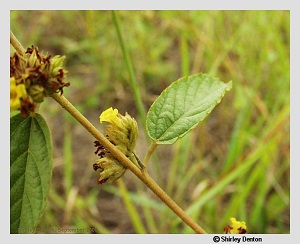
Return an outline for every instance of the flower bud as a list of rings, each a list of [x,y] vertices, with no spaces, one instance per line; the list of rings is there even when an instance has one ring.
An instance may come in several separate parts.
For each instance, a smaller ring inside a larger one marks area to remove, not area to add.
[[[93,166],[94,170],[100,169],[100,177],[98,180],[98,184],[108,183],[112,183],[125,174],[126,168],[122,165],[110,154],[108,154],[107,156],[97,160],[97,161]]]
[[[34,85],[30,86],[29,90],[29,94],[33,100],[34,102],[39,103],[43,102],[44,100],[45,95],[44,92],[44,88],[42,86],[38,85]]]
[[[38,52],[36,48],[34,48],[33,47],[32,52],[29,57],[27,63],[27,67],[32,68],[34,68],[41,65],[41,62],[40,57],[37,56],[37,52]],[[27,51],[28,53],[28,50]]]
[[[57,55],[53,57],[50,61],[51,65],[51,69],[59,67],[62,67],[63,63],[65,59],[65,56],[63,56]]]

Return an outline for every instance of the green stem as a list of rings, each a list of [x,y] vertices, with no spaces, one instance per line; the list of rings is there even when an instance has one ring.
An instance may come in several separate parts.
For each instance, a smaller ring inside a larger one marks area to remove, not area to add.
[[[130,57],[129,53],[125,45],[122,35],[117,17],[114,11],[112,11],[112,17],[113,21],[117,34],[121,47],[125,60],[126,65],[130,76],[129,83],[133,91],[134,95],[135,102],[137,106],[140,117],[144,127],[145,128],[146,115],[146,111],[144,107],[139,89],[137,81],[135,75],[131,58]]]
[[[142,163],[143,165],[147,166],[147,164],[151,156],[154,152],[157,147],[157,143],[154,141],[152,141],[151,145],[149,147],[146,155]]]
[[[137,80],[136,79],[133,67],[133,63],[130,57],[128,50],[124,41],[119,23],[118,18],[115,12],[116,11],[112,11],[112,17],[113,21],[117,34],[118,38],[123,54],[125,61],[129,74],[129,84],[133,92],[134,97],[135,101],[138,111],[138,113],[144,128],[146,128],[146,115],[147,113],[143,104],[140,91]],[[157,179],[161,180],[161,176],[157,161],[156,155],[153,155],[154,160],[155,164],[155,168]],[[150,140],[146,140],[149,142],[150,144]]]
[[[131,221],[135,229],[138,234],[145,234],[147,233],[142,222],[137,210],[131,201],[128,195],[127,189],[122,179],[119,179],[117,182],[122,197],[125,205],[127,209],[129,215],[131,219]]]
[[[145,170],[141,170],[134,164],[117,148],[103,135],[73,106],[65,97],[57,94],[53,94],[52,97],[55,100],[67,111],[85,128],[113,155],[117,158],[122,165],[130,170],[145,184],[176,214],[188,225],[197,233],[202,234],[207,233],[195,222],[174,202],[157,184],[149,175]]]

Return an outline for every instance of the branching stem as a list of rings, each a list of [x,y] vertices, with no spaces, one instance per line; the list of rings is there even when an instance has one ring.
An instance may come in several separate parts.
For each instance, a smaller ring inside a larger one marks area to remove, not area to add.
[[[111,153],[127,168],[130,170],[143,182],[175,213],[188,225],[197,233],[202,234],[207,233],[195,222],[174,202],[157,184],[149,175],[146,170],[141,170],[134,164],[117,148],[103,135],[73,106],[65,97],[57,94],[53,94],[52,97],[55,100],[67,111],[84,127]],[[155,146],[152,147],[155,148]]]

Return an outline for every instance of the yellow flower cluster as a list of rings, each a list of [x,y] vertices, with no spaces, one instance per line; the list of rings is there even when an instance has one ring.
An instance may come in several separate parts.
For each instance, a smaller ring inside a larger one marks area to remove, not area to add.
[[[107,138],[113,144],[121,151],[130,159],[134,162],[134,155],[133,153],[138,135],[138,129],[136,121],[127,112],[124,116],[120,114],[117,109],[109,108],[101,113],[100,117],[100,123],[105,122],[109,123],[105,129]],[[126,169],[116,158],[97,141],[95,141],[95,145],[97,149],[95,153],[100,157],[97,161],[93,166],[94,170],[100,169],[100,177],[98,180],[98,184],[107,183],[111,183],[115,181],[121,177],[125,173]]]

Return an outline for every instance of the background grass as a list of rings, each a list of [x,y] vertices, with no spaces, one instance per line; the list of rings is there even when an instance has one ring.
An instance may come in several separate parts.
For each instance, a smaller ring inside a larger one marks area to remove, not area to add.
[[[138,119],[140,133],[137,149],[138,155],[143,159],[149,143],[143,126],[145,114],[139,109],[134,90],[140,94],[146,112],[164,88],[182,76],[201,72],[215,75],[225,82],[233,80],[233,88],[224,98],[207,119],[186,136],[171,146],[159,146],[149,166],[149,172],[162,188],[206,230],[211,233],[221,233],[231,216],[247,222],[248,233],[289,233],[290,212],[289,191],[289,150],[290,146],[289,129],[289,52],[290,34],[289,11],[115,11],[123,41],[123,47],[128,51],[129,60],[125,61],[111,11],[11,11],[11,28],[24,47],[35,45],[53,55],[58,54],[67,56],[66,65],[71,86],[63,94],[102,132],[98,117],[103,110],[111,106],[118,108],[121,113],[127,112]],[[52,100],[47,98],[39,110],[46,118],[52,132],[54,151],[53,179],[46,211],[37,233],[58,233],[61,228],[76,228],[71,233],[193,233],[129,171],[116,184],[97,186],[98,173],[93,171],[92,166],[95,160],[93,138]],[[127,68],[131,65],[132,75]]]

